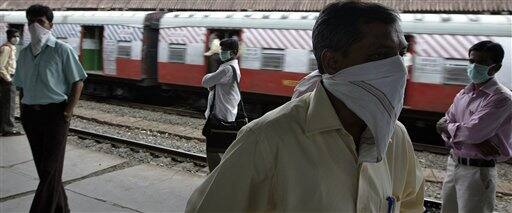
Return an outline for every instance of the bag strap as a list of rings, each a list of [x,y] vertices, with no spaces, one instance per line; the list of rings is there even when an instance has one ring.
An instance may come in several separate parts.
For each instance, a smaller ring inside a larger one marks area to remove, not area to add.
[[[233,76],[233,78],[236,83],[240,96],[240,101],[238,105],[240,106],[241,105],[242,112],[246,119],[247,117],[247,115],[245,111],[243,100],[240,87],[238,80],[238,77],[236,72],[236,68],[232,65],[229,66],[232,68]]]

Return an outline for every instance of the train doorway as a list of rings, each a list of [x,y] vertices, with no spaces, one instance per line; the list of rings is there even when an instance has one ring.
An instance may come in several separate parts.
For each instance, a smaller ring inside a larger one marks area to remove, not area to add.
[[[83,67],[87,72],[98,73],[102,73],[103,69],[102,58],[102,51],[103,33],[104,31],[103,26],[83,26],[82,29],[81,52],[80,57]]]
[[[220,41],[226,38],[237,38],[240,43],[241,34],[241,30],[216,29],[209,29],[207,33],[207,44],[206,49],[209,50],[205,53],[207,68],[206,73],[210,73],[215,72],[222,63],[219,56],[220,50]]]

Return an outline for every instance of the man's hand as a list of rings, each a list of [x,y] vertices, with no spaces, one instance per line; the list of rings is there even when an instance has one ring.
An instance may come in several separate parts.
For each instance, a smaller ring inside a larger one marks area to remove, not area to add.
[[[2,76],[0,76],[0,84],[10,85],[12,83],[12,79],[10,78],[6,78]]]
[[[497,156],[501,154],[498,146],[493,142],[489,140],[484,140],[486,141],[476,144],[475,145],[484,156],[488,157]]]
[[[447,126],[447,121],[448,121],[446,117],[441,118],[439,121],[438,121],[436,125],[436,129],[438,133],[439,134],[441,135],[443,133],[449,134]]]
[[[67,110],[67,108],[64,112],[64,117],[67,122],[71,122],[69,121],[71,120],[73,115],[73,111],[71,110]]]

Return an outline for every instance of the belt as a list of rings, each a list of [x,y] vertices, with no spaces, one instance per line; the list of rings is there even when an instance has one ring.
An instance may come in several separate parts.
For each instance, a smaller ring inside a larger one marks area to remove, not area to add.
[[[41,110],[53,109],[59,107],[63,107],[65,106],[67,102],[65,101],[58,103],[53,103],[41,105],[39,104],[32,105],[22,104],[22,106],[24,109],[40,111]]]
[[[460,157],[451,156],[458,164],[462,165],[478,167],[495,167],[496,163],[496,160],[492,160],[476,159]]]

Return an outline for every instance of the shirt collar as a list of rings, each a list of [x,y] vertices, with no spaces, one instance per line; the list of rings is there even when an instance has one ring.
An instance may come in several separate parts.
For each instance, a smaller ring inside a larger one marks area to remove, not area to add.
[[[238,64],[238,60],[236,59],[234,59],[223,63],[223,65],[227,65],[227,66],[231,65],[235,65]]]
[[[493,76],[490,80],[481,87],[478,89],[490,94],[494,94],[496,90],[497,92],[497,87],[499,87],[499,83],[497,81]],[[471,93],[475,91],[475,87],[474,83],[471,83],[464,88],[464,93],[467,94]]]
[[[322,84],[320,82],[314,91],[312,92],[306,119],[306,134],[311,134],[323,131],[338,129],[344,129],[332,105]]]
[[[57,40],[54,36],[50,34],[46,43],[48,45],[52,47],[56,47],[55,46]]]

